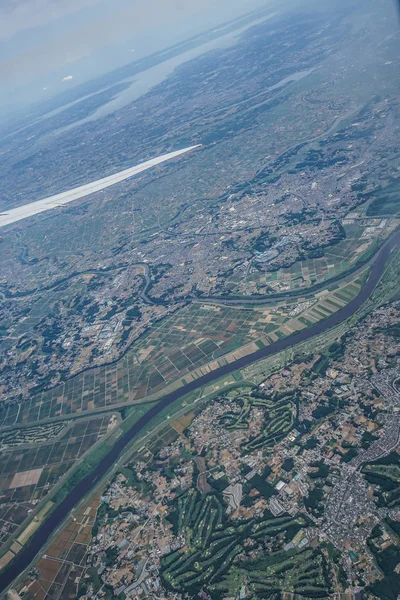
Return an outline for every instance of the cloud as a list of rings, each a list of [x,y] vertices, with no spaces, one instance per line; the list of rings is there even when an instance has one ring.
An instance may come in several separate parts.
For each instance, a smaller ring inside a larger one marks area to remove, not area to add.
[[[3,0],[0,4],[0,40],[5,40],[9,39],[16,34],[25,30],[46,25],[68,15],[88,7],[99,4],[102,0],[68,0],[67,2],[63,0]]]
[[[68,76],[63,77],[62,81],[64,82],[69,81],[73,79],[73,76],[72,75],[68,75]]]

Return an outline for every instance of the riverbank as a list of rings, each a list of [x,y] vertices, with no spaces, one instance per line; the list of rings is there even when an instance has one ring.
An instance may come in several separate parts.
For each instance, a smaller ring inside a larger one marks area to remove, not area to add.
[[[154,418],[174,402],[187,394],[196,390],[220,378],[291,347],[320,335],[353,316],[368,299],[379,282],[392,250],[400,245],[400,231],[388,240],[377,254],[372,262],[369,276],[364,286],[358,296],[352,300],[344,307],[323,321],[307,329],[303,330],[242,358],[233,363],[221,367],[193,381],[165,396],[118,439],[112,448],[101,460],[92,473],[82,479],[54,509],[38,531],[32,536],[31,540],[19,553],[3,572],[0,581],[0,593],[4,592],[11,584],[30,564],[49,538],[58,528],[67,515],[92,489],[120,457],[126,446],[144,430]]]

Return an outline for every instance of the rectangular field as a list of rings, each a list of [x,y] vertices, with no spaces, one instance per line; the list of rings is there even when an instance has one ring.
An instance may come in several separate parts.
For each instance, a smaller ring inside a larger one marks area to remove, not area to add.
[[[45,443],[6,450],[2,452],[2,459],[0,463],[0,549],[8,541],[30,512],[35,509],[36,505],[47,496],[49,492],[60,479],[106,432],[110,420],[110,416],[99,416],[73,423],[65,431],[62,438]]]
[[[319,293],[312,297],[257,307],[235,306],[196,302],[188,305],[178,312],[153,325],[147,333],[135,343],[130,351],[117,363],[87,371],[48,391],[34,396],[20,406],[14,405],[3,411],[3,425],[41,421],[52,417],[82,414],[94,409],[113,408],[141,400],[160,392],[173,383],[197,377],[222,365],[224,361],[233,362],[259,348],[267,346],[304,328],[309,327],[340,309],[359,292],[362,282],[357,279],[323,294]]]
[[[44,468],[39,468],[37,469],[32,469],[27,471],[17,472],[14,476],[10,484],[10,488],[17,488],[35,485],[38,483]]]

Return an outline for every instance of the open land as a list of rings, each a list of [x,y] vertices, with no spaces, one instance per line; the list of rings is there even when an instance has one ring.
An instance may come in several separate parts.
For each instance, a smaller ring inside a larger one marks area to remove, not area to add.
[[[360,292],[366,273],[362,273],[352,281],[334,287],[331,292],[293,303],[287,302],[260,309],[231,307],[215,304],[193,303],[155,325],[126,356],[115,364],[86,372],[47,392],[32,395],[31,399],[21,404],[11,403],[0,412],[3,426],[10,426],[20,423],[31,423],[89,412],[94,410],[118,407],[164,393],[167,385],[178,383],[184,378],[188,381],[195,379],[205,372],[212,371],[245,355],[270,345],[329,317],[342,308]]]
[[[36,513],[38,508],[46,502],[48,495],[65,475],[87,451],[101,439],[110,428],[110,416],[100,416],[67,423],[62,429],[62,433],[50,441],[41,438],[49,428],[49,439],[51,435],[51,427],[31,428],[31,434],[30,439],[23,439],[23,430],[8,431],[8,438],[14,440],[9,449],[3,448],[2,453],[0,479],[0,540],[2,545],[7,544],[24,525],[25,520]],[[39,433],[38,439],[34,437],[35,433]]]

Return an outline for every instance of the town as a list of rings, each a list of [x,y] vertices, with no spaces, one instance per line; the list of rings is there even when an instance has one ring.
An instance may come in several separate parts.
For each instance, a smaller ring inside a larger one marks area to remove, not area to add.
[[[172,581],[180,581],[178,591],[194,591],[198,578],[200,597],[212,597],[216,590],[232,590],[234,581],[244,598],[257,589],[246,562],[256,562],[266,550],[286,554],[295,565],[297,555],[320,552],[332,576],[336,572],[343,592],[357,594],[360,590],[389,585],[379,569],[375,555],[395,546],[400,525],[397,476],[400,434],[400,394],[395,385],[400,373],[398,328],[400,305],[393,304],[377,310],[327,354],[292,364],[272,375],[254,390],[238,387],[222,396],[217,396],[197,414],[173,423],[175,441],[159,448],[157,454],[148,453],[145,460],[129,464],[118,473],[101,498],[92,540],[87,552],[87,571],[80,582],[86,599],[106,597],[110,588],[116,596],[131,598],[179,598]],[[218,519],[222,519],[229,532],[246,525],[248,531],[242,545],[238,536],[235,554],[226,553],[229,559],[218,584],[214,569],[201,568],[198,576],[183,570],[184,557],[200,548],[200,560],[219,566],[222,559],[210,561],[220,546],[210,540],[217,539]],[[385,479],[395,483],[393,502],[369,476],[384,474]],[[204,506],[193,526],[186,515],[190,503]],[[322,587],[322,575],[312,572],[306,582],[310,590]],[[280,584],[283,593],[293,589],[285,578]],[[174,568],[173,580],[168,575],[173,557],[179,567]],[[201,546],[196,541],[197,534],[203,541]],[[373,538],[373,551],[368,545]],[[260,538],[258,530],[266,531]],[[382,533],[375,535],[377,526]]]

